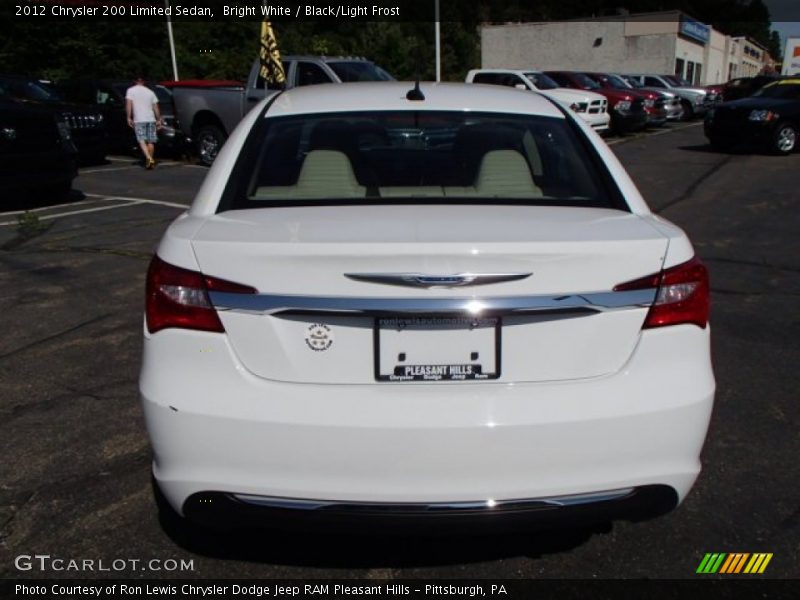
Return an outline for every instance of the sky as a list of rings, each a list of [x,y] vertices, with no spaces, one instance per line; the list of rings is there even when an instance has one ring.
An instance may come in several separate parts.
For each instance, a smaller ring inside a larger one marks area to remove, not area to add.
[[[800,37],[800,0],[763,0],[770,12],[772,23],[772,29],[778,32],[781,35],[783,44],[788,36]]]

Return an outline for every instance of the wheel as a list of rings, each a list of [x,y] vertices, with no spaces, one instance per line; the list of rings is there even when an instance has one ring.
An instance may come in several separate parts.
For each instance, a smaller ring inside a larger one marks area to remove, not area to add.
[[[203,165],[209,166],[213,163],[219,151],[227,138],[223,130],[215,125],[207,125],[198,129],[195,137],[197,153]]]
[[[787,155],[793,152],[797,146],[798,131],[796,126],[787,122],[779,124],[776,128],[772,140],[772,146],[771,150],[775,153],[781,155]]]
[[[685,121],[690,121],[694,119],[695,113],[693,105],[687,100],[684,99],[680,101],[683,108],[683,114],[682,119]]]

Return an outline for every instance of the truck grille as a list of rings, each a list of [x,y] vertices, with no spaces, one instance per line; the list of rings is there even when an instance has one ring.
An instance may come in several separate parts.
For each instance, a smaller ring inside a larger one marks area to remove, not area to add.
[[[600,100],[595,100],[591,102],[588,111],[589,114],[601,114],[608,111],[606,109],[607,105],[607,101],[604,99]]]
[[[100,127],[102,120],[93,115],[65,113],[63,116],[65,121],[72,130],[87,129],[94,129]]]

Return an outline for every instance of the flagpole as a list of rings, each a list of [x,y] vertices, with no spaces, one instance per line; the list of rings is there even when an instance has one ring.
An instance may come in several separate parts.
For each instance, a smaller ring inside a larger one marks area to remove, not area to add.
[[[436,80],[437,82],[441,81],[441,60],[440,37],[440,23],[439,0],[435,0],[435,50],[436,72]]]
[[[179,79],[176,56],[174,40],[172,27],[171,18],[169,14],[169,0],[165,0],[165,4],[167,9],[167,26],[170,49],[174,80],[178,81]]]

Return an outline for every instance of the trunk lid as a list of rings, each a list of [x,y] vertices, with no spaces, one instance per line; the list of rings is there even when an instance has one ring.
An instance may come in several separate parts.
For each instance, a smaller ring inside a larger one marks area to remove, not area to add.
[[[202,273],[255,287],[261,294],[332,297],[367,299],[471,298],[475,300],[523,296],[562,296],[610,291],[617,284],[660,271],[669,240],[634,213],[584,207],[460,206],[324,206],[230,211],[210,218],[191,240]],[[404,321],[394,331],[391,319],[376,322],[376,316],[293,313],[266,314],[243,310],[221,310],[220,315],[233,349],[245,367],[257,376],[280,381],[328,383],[373,383],[404,355],[409,364],[475,364],[501,382],[566,380],[598,376],[618,370],[633,352],[647,308],[637,307],[600,312],[519,314],[481,323]],[[477,286],[425,288],[383,284],[349,278],[345,274],[401,274],[431,275],[531,273],[525,278]],[[452,350],[434,350],[442,344]]]

